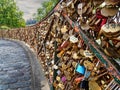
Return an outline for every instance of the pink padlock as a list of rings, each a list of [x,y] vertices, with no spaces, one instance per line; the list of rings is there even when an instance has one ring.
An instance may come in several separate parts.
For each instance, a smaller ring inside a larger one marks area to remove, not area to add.
[[[66,77],[64,75],[62,78],[62,82],[65,83],[66,79]]]

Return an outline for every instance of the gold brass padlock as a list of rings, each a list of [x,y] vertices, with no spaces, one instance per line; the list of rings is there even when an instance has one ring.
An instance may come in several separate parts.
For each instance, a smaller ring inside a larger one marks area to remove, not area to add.
[[[86,59],[83,63],[85,67],[89,70],[93,70],[94,66],[94,64],[87,60]]]
[[[66,50],[61,50],[60,53],[57,54],[57,57],[61,58],[65,51]]]
[[[61,29],[61,31],[63,34],[67,32],[68,30],[67,31],[67,26],[65,24]]]

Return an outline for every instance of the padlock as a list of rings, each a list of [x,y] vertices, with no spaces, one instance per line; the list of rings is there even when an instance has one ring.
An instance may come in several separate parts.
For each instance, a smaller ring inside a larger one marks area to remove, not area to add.
[[[94,64],[87,60],[86,59],[83,63],[85,67],[89,70],[93,70],[94,66]]]
[[[86,69],[83,65],[77,64],[76,69],[75,67],[75,71],[83,75],[85,74],[85,69]]]
[[[61,73],[61,71],[59,70],[57,70],[57,74],[60,75]]]
[[[67,14],[68,16],[72,16],[75,11],[74,4],[72,1],[71,3],[68,7],[67,5],[67,9],[65,10],[67,10]]]
[[[58,68],[58,66],[57,65],[53,65],[53,69],[57,70]]]
[[[93,5],[96,7],[100,5],[105,1],[103,0],[93,0]]]
[[[67,31],[67,26],[65,24],[61,29],[61,31],[63,34],[67,32],[68,30]]]
[[[84,30],[89,30],[90,28],[90,26],[86,23],[81,23],[81,29]]]
[[[89,86],[90,90],[102,90],[102,89],[98,84],[96,81],[89,81]]]
[[[58,84],[58,87],[62,90],[64,90],[65,87],[62,82]]]
[[[81,59],[80,55],[79,57],[77,53],[73,53],[72,56],[73,59],[76,60]]]
[[[70,81],[72,77],[71,73],[67,71],[64,71],[64,75],[65,75],[67,80]]]
[[[56,88],[58,86],[59,82],[58,81],[54,81],[53,84],[54,87]]]
[[[67,33],[63,35],[62,39],[64,40],[68,39],[69,35],[69,33],[68,35]]]
[[[89,89],[89,81],[87,80],[82,80],[80,84],[80,89],[90,90]]]
[[[77,65],[77,62],[73,61],[72,64],[72,65],[75,69]]]
[[[94,15],[90,17],[88,23],[91,27],[95,22],[95,21],[93,23],[93,19],[94,20],[96,19],[96,15]]]
[[[66,50],[61,50],[60,53],[57,54],[57,57],[61,58],[65,51]]]
[[[59,83],[61,79],[60,76],[57,76],[56,79]]]
[[[67,64],[67,68],[70,68],[72,64],[72,61],[74,60],[69,60]]]
[[[85,3],[83,2],[78,4],[77,11],[80,16],[84,13],[86,12],[87,8],[85,7]]]
[[[88,78],[92,81],[96,81],[97,80],[104,75],[105,75],[109,72],[105,72],[103,73],[102,73],[98,75],[95,76],[94,77],[95,73],[90,75],[92,75],[92,77]]]
[[[43,39],[40,40],[43,41],[47,32],[52,17],[55,17],[54,20],[55,21],[50,32],[50,36],[49,34],[46,43],[46,53],[44,56],[44,50],[42,50],[43,54],[41,58],[43,61],[44,59],[43,65],[44,63],[45,72],[51,72],[53,73],[53,69],[56,69],[57,73],[57,76],[53,83],[55,88],[55,90],[80,90],[80,85],[79,85],[84,79],[88,79],[89,81],[89,88],[92,90],[105,90],[103,89],[107,87],[107,85],[112,78],[108,73],[107,70],[99,60],[100,59],[96,59],[95,55],[89,51],[89,50],[82,39],[82,37],[75,32],[73,26],[74,28],[74,25],[72,26],[67,22],[68,18],[69,18],[74,21],[79,23],[78,28],[80,25],[84,33],[90,36],[94,39],[100,39],[98,40],[102,42],[99,45],[104,49],[108,48],[110,44],[116,48],[117,48],[116,52],[119,52],[119,43],[114,41],[115,39],[119,40],[118,37],[118,32],[111,37],[108,37],[110,33],[105,31],[105,33],[109,33],[107,35],[102,32],[99,36],[99,32],[101,28],[106,22],[103,23],[103,19],[106,21],[108,20],[107,17],[104,17],[104,9],[103,8],[107,6],[104,6],[99,9],[99,8],[104,1],[104,0],[98,1],[100,0],[81,0],[83,1],[75,0],[64,0],[66,1],[61,1],[59,5],[61,10],[56,12],[56,9],[54,15],[50,16],[50,19],[46,20],[45,21],[42,26],[40,30],[39,30],[42,37],[38,37]],[[57,53],[57,58],[58,56],[60,60],[56,65],[53,61],[55,55],[54,51],[58,52]],[[54,45],[54,41],[58,42],[57,43],[57,50],[55,50]],[[54,68],[45,68],[46,66],[46,61],[50,66]],[[61,12],[66,14],[66,18],[62,16]],[[99,18],[98,14],[102,15],[100,14],[101,12],[103,16],[103,17]],[[97,9],[101,11],[99,13],[97,13]],[[102,40],[106,41],[103,44]],[[110,14],[111,17],[114,14]],[[104,76],[103,73],[106,72]],[[50,78],[50,74],[49,76],[48,78]],[[79,75],[79,77],[75,76]],[[76,80],[76,84],[74,80]],[[74,9],[79,8],[76,10]],[[51,74],[52,79],[52,75],[54,74]],[[31,36],[33,36],[32,33]],[[50,62],[51,64],[48,63]]]
[[[66,70],[67,68],[67,67],[63,62],[62,64],[62,71]]]
[[[72,52],[68,50],[66,52],[67,55],[72,55]]]
[[[64,77],[63,75],[61,79],[63,83],[65,83],[67,79],[66,79],[65,75]]]
[[[99,35],[102,34],[109,38],[114,38],[119,36],[120,34],[120,28],[119,30],[120,26],[119,25],[115,23],[110,23],[112,24],[104,24],[101,28]]]
[[[58,17],[60,17],[60,13],[58,12],[54,12],[54,15]]]
[[[58,50],[63,50],[61,49],[65,48],[70,44],[69,41],[64,41],[58,48]]]
[[[118,10],[118,8],[117,7],[105,6],[105,7],[101,9],[101,14],[106,17],[111,17],[117,14]]]
[[[112,1],[114,0],[105,0],[106,5],[116,5],[120,3],[120,1],[116,0]]]
[[[92,53],[88,50],[84,50],[83,54],[84,54],[85,57],[93,58],[94,57]]]
[[[77,43],[78,42],[78,38],[77,38],[73,35],[71,36],[70,37],[70,41],[73,43]]]
[[[77,83],[81,83],[79,82],[82,81],[84,77],[85,76],[80,76],[82,77],[75,78],[75,82]]]

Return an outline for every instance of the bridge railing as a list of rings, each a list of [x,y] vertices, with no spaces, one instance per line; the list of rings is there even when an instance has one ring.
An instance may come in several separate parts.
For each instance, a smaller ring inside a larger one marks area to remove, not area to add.
[[[106,24],[108,23],[104,21],[109,21],[109,24],[115,20],[117,25],[119,22],[119,10],[115,9],[117,10],[116,14],[111,16],[112,17],[105,17],[103,12],[102,16],[98,11],[97,13],[97,9],[102,10],[108,6],[105,6],[101,7],[94,5],[92,7],[91,3],[96,3],[91,0],[87,2],[88,1],[84,1],[74,0],[69,1],[65,0],[67,1],[60,1],[55,7],[43,20],[36,24],[32,26],[29,26],[24,28],[20,28],[8,30],[0,30],[0,37],[5,38],[17,39],[25,42],[31,46],[36,52],[42,64],[45,71],[46,76],[50,81],[53,85],[55,89],[59,87],[60,89],[65,88],[65,90],[68,90],[69,86],[72,84],[73,87],[69,87],[73,90],[73,88],[78,88],[70,82],[74,82],[75,77],[77,76],[75,72],[76,68],[74,64],[78,65],[79,64],[84,65],[86,69],[90,70],[91,73],[95,73],[100,74],[104,71],[108,72],[108,73],[104,75],[109,75],[109,80],[104,82],[108,85],[113,78],[117,83],[119,83],[120,85],[120,66],[117,62],[116,60],[120,61],[119,60],[120,56],[119,50],[118,51],[119,55],[114,56],[110,54],[108,50],[106,54],[107,47],[110,46],[110,42],[112,42],[113,46],[118,45],[120,42],[119,38],[114,39],[110,37],[110,38],[104,35],[105,34],[100,35],[101,24]],[[91,8],[93,8],[89,11],[85,12],[79,10],[85,10],[85,8],[79,5],[85,5],[88,10]],[[58,79],[63,79],[61,78],[65,77],[65,81],[70,83],[66,84],[62,82]],[[97,84],[98,83],[102,89],[103,89],[107,88],[100,84],[98,80]],[[114,7],[119,7],[119,5],[115,3]],[[112,49],[113,53],[117,49]],[[100,73],[100,68],[104,69]],[[103,74],[100,78],[105,78]],[[59,86],[59,84],[63,85],[63,87]],[[84,63],[87,62],[88,66]],[[95,11],[96,9],[96,13],[92,13]],[[101,1],[102,3],[106,1]],[[103,42],[105,38],[105,42],[103,43]],[[119,35],[115,36],[118,37]],[[119,49],[120,46],[117,48]],[[90,63],[91,67],[89,65]],[[120,32],[119,30],[118,33]]]

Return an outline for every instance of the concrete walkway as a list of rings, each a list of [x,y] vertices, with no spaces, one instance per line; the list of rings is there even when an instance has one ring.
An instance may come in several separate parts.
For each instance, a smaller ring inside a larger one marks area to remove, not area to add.
[[[17,41],[1,40],[0,41],[0,90],[49,90],[49,86],[43,72],[41,67],[35,55],[24,43]]]

